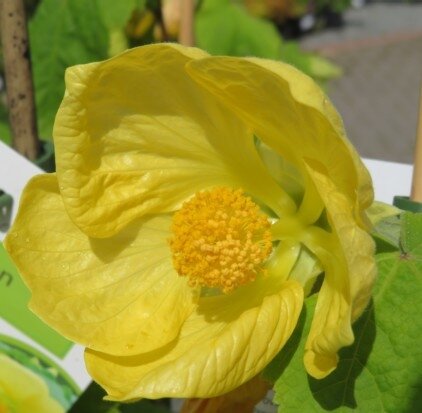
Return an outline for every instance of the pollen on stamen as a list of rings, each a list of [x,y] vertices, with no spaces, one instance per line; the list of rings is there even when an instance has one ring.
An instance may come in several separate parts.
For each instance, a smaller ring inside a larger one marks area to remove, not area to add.
[[[263,264],[270,255],[272,248],[272,244],[269,220],[256,204],[239,189],[233,189],[225,187],[218,187],[211,190],[196,193],[194,197],[183,204],[182,208],[174,214],[171,228],[172,236],[169,242],[173,257],[173,265],[180,276],[185,276],[189,278],[189,284],[194,287],[201,286],[221,289],[225,293],[229,293],[239,286],[246,284],[255,280],[258,275],[264,273]]]

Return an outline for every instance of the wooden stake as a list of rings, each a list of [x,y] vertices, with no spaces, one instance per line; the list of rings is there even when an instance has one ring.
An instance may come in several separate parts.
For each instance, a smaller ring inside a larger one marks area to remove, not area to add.
[[[170,41],[169,40],[168,31],[167,32],[166,24],[164,20],[163,9],[163,1],[161,0],[157,0],[156,5],[153,9],[153,12],[158,23],[159,27],[161,31],[161,41],[166,42]]]
[[[9,118],[13,140],[13,146],[20,153],[33,161],[38,157],[40,150],[40,144],[37,133],[33,86],[31,70],[28,35],[24,5],[23,0],[0,0],[0,21],[2,45],[3,49],[8,107],[9,111]]]
[[[422,203],[422,86],[421,88],[420,95],[419,110],[418,125],[417,130],[416,143],[414,157],[414,164],[411,195],[411,200],[417,202]]]
[[[179,43],[186,46],[194,46],[195,42],[194,37],[194,22],[195,0],[181,0],[181,15],[179,37]]]

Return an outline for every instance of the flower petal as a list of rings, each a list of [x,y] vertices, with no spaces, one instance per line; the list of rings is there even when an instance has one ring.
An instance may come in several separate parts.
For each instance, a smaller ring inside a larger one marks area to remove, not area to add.
[[[308,238],[305,243],[319,259],[325,271],[325,278],[319,294],[313,321],[306,345],[304,362],[309,374],[316,378],[322,378],[329,374],[337,365],[338,359],[337,353],[340,348],[352,344],[354,339],[351,325],[362,313],[369,301],[376,273],[374,257],[374,243],[370,235],[359,227],[353,212],[353,206],[344,194],[339,191],[324,170],[318,164],[308,165],[308,170],[326,206],[328,219],[333,232],[329,233],[318,228],[308,229]]]
[[[259,138],[299,169],[306,181],[306,168],[303,161],[307,158],[317,160],[324,165],[330,178],[340,190],[346,194],[352,202],[358,204],[357,213],[371,204],[373,197],[370,177],[356,152],[346,138],[341,119],[329,101],[317,85],[310,78],[291,66],[278,62],[254,58],[246,59],[222,57],[210,57],[190,62],[187,66],[187,70],[196,81],[213,93],[252,128]],[[314,222],[318,217],[318,203],[322,209],[321,201],[316,197],[307,197],[306,193],[300,212],[306,222]],[[362,217],[356,216],[359,223]]]
[[[295,209],[294,204],[284,192],[269,176],[255,150],[253,136],[242,123],[209,93],[204,90],[186,74],[184,65],[188,62],[208,55],[202,51],[169,44],[160,44],[132,49],[105,62],[72,67],[66,71],[66,93],[56,118],[54,134],[58,180],[66,208],[73,221],[88,235],[100,238],[113,235],[130,222],[145,214],[175,211],[188,196],[208,186],[220,185],[239,186],[261,198],[270,197],[272,206],[276,207],[285,203],[290,210]]]
[[[259,373],[277,353],[290,336],[296,324],[303,302],[303,291],[301,286],[293,281],[284,282],[277,293],[269,294],[268,290],[264,292],[256,288],[240,288],[230,295],[221,297],[209,297],[201,300],[197,311],[186,320],[177,339],[165,347],[154,352],[131,357],[114,357],[87,349],[85,357],[88,370],[94,379],[105,388],[111,400],[130,400],[142,397],[157,398],[170,396],[185,397],[214,397],[232,390]]]
[[[39,176],[30,181],[23,194],[18,216],[5,241],[5,246],[32,292],[30,307],[46,322],[68,338],[97,350],[119,355],[127,355],[150,351],[166,344],[177,336],[180,326],[193,309],[195,300],[184,278],[178,276],[173,269],[168,243],[170,220],[168,216],[149,217],[137,222],[110,239],[90,239],[75,226],[66,213],[59,193],[55,174]]]

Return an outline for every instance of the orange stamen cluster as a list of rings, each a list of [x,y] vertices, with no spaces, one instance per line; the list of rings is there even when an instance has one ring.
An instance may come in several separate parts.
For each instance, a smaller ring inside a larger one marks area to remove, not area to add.
[[[224,187],[219,187],[209,191],[198,192],[191,200],[184,203],[181,209],[174,214],[172,225],[172,237],[170,241],[174,266],[179,275],[189,277],[189,284],[194,287],[203,286],[221,289],[224,293],[229,293],[237,287],[255,280],[258,274],[263,271],[262,265],[271,253],[272,245],[269,221],[256,204],[240,190],[235,190]]]

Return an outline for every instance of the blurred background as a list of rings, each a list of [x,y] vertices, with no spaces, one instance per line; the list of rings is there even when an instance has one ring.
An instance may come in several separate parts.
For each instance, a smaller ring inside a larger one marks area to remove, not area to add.
[[[416,130],[418,99],[422,74],[422,2],[415,0],[406,2],[354,0],[195,0],[194,31],[195,44],[213,54],[243,56],[256,56],[285,61],[294,65],[315,79],[327,92],[342,115],[349,137],[358,149],[362,156],[393,161],[411,163]],[[30,42],[39,135],[44,140],[51,140],[54,117],[64,92],[63,76],[65,68],[75,64],[106,59],[130,47],[160,41],[177,41],[179,34],[183,0],[25,0]],[[3,57],[0,61],[0,140],[11,143],[6,96]]]
[[[301,45],[307,50],[313,50],[328,58],[342,68],[343,72],[342,76],[329,82],[328,93],[343,117],[348,135],[363,156],[378,159],[408,163],[412,163],[417,123],[418,105],[422,82],[422,2],[372,2],[364,5],[356,0],[356,8],[350,7],[343,12],[340,26],[313,33],[302,38]]]

